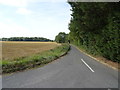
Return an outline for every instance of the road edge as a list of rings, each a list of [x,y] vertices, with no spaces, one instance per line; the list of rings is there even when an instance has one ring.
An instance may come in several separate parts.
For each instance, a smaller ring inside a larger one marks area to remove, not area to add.
[[[39,65],[35,65],[34,67],[30,67],[29,69],[29,67],[22,70],[16,70],[18,71],[4,73],[2,72],[0,75],[4,75],[11,74],[19,72],[21,72],[32,69],[41,67],[46,65],[56,60],[57,60],[62,57],[66,55],[70,50],[70,45],[65,44],[67,45],[65,46],[69,48],[65,51],[64,52],[64,53],[60,54],[62,55],[59,55],[56,57],[52,59],[48,62],[46,63],[42,63]],[[52,50],[49,50],[45,52],[50,52]]]
[[[96,58],[83,51],[76,46],[72,44],[70,45],[74,47],[84,54],[97,61],[97,62],[101,62],[100,63],[105,65],[117,71],[119,71],[119,68],[116,68],[100,60],[99,60]]]

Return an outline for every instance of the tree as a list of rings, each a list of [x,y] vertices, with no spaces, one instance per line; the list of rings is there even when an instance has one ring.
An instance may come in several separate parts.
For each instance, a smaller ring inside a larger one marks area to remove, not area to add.
[[[68,41],[68,34],[65,33],[65,32],[61,32],[55,37],[55,41],[59,43],[64,43]]]
[[[69,29],[70,31],[69,36],[71,41],[75,44],[79,46],[81,46],[89,52],[96,55],[101,55],[106,58],[113,61],[120,62],[120,58],[119,53],[120,53],[119,44],[117,43],[120,43],[120,34],[119,36],[120,30],[120,24],[119,26],[120,20],[120,3],[115,2],[111,3],[106,2],[102,3],[95,2],[93,3],[74,2],[69,2],[72,8],[71,10],[72,12],[71,17],[72,15],[69,25]]]
[[[40,37],[11,37],[9,38],[2,38],[2,41],[39,41],[43,42],[54,41],[46,38]]]

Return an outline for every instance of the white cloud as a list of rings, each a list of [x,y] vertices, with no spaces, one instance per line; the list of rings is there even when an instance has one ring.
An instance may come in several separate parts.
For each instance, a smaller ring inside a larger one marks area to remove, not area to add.
[[[50,2],[54,3],[59,2],[67,2],[67,0],[37,0],[35,1],[44,2]]]
[[[68,8],[65,4],[59,3],[53,3],[58,1],[57,0],[37,0],[0,0],[0,5],[4,3],[4,5],[15,6],[9,9],[9,7],[3,8],[1,12],[0,13],[0,34],[1,35],[0,37],[19,37],[23,36],[27,37],[31,36],[32,37],[44,37],[52,39],[60,32],[69,32],[68,28],[68,24],[70,16],[69,9],[69,5]],[[9,10],[9,14],[6,14],[6,9]],[[48,2],[46,3],[40,3],[38,2],[43,2]],[[23,15],[18,15],[21,14]],[[33,15],[28,15],[31,14]],[[25,15],[27,16],[22,16]],[[50,2],[52,3],[49,3]],[[16,14],[17,13],[19,14]]]
[[[0,4],[11,6],[19,7],[23,7],[27,6],[28,2],[28,0],[0,0]]]
[[[25,7],[30,3],[44,2],[67,2],[67,0],[0,0],[0,4],[11,6],[18,7]]]
[[[18,11],[17,9],[16,13],[24,15],[32,14],[32,11],[27,9],[28,8],[18,8]]]
[[[26,28],[22,26],[20,26],[14,23],[7,23],[9,24],[2,22],[0,22],[0,31],[1,29],[0,34],[1,36],[0,37],[9,37],[22,36],[30,36],[28,35],[32,33]]]

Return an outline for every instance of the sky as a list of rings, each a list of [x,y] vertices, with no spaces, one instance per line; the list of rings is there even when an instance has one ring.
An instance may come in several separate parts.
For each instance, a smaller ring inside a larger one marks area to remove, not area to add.
[[[68,27],[68,23],[70,22],[71,15],[70,17],[71,12],[70,9],[71,8],[69,4],[64,0],[0,0],[0,38],[7,37],[43,37],[54,40],[56,35],[60,32],[64,32],[69,33]]]

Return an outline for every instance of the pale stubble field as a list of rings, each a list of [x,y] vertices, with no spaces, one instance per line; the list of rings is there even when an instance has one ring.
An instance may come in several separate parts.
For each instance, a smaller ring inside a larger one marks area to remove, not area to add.
[[[60,45],[61,44],[58,44],[54,42],[25,42],[11,41],[5,41],[1,42],[2,44],[2,60],[13,60],[19,58],[33,55],[39,53],[44,52],[44,51],[52,49]]]

